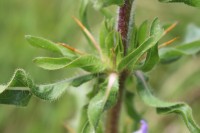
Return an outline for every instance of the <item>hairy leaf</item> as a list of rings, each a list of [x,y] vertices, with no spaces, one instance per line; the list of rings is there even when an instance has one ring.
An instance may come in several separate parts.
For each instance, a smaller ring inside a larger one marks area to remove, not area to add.
[[[102,63],[100,59],[94,56],[90,55],[83,55],[73,60],[69,60],[69,59],[64,57],[62,58],[57,58],[43,57],[39,57],[34,59],[34,63],[40,67],[49,70],[56,70],[64,68],[81,68],[87,71],[92,72],[100,72],[104,70],[105,69],[105,65]]]
[[[114,57],[116,57],[116,64],[118,64],[124,56],[124,48],[121,35],[119,32],[116,32],[115,41],[116,42],[114,50],[115,54]],[[113,60],[115,60],[114,58]]]
[[[200,7],[200,1],[198,0],[158,0],[161,2],[169,3],[172,2],[170,3],[179,2],[184,3],[188,5],[196,7]]]
[[[46,39],[39,37],[32,36],[30,35],[26,35],[25,37],[26,39],[32,46],[48,50],[54,52],[56,52],[63,55],[64,56],[68,56],[66,57],[72,58],[76,57],[76,53],[64,47],[63,46],[58,44]]]
[[[92,80],[93,79],[98,75],[94,74],[89,74],[87,75],[81,76],[79,77],[74,79],[71,83],[71,84],[73,87],[77,87],[88,81]]]
[[[93,131],[97,131],[96,130],[97,127],[102,114],[103,114],[104,111],[110,108],[115,104],[117,100],[118,90],[118,78],[116,74],[111,74],[107,80],[102,84],[101,84],[100,88],[101,88],[96,96],[94,96],[91,100],[89,104],[88,111],[88,117],[91,128],[92,126]]]
[[[138,61],[141,56],[156,44],[156,42],[155,42],[153,37],[148,38],[143,44],[142,44],[136,49],[134,50],[121,60],[118,65],[118,70],[121,71],[125,68],[129,68],[130,70],[130,66],[131,67]]]
[[[58,99],[66,90],[71,84],[69,84],[77,79],[68,79],[51,84],[38,85],[34,83],[32,79],[30,77],[25,71],[21,69],[17,69],[9,83],[6,85],[0,85],[0,104],[11,104],[21,106],[26,106],[30,99],[31,95],[33,95],[41,99],[51,101]],[[80,84],[86,82],[85,80],[84,82],[78,83]]]
[[[150,49],[147,53],[145,62],[142,67],[141,70],[146,72],[149,71],[157,64],[159,60],[158,47],[158,42],[157,45],[156,45]],[[160,40],[161,36],[162,37],[164,30],[160,24],[159,20],[156,18],[151,25],[150,34],[151,36],[155,36],[156,38],[156,40]]]
[[[123,56],[123,46],[121,37],[119,32],[113,31],[111,31],[107,36],[105,41],[106,51],[107,56],[110,58],[111,62],[113,62],[113,60],[117,60],[117,61],[121,59]]]
[[[164,34],[164,30],[160,24],[160,23],[158,19],[159,18],[155,18],[151,26],[150,35],[150,37],[146,39],[143,43],[130,53],[123,59],[121,61],[118,66],[118,70],[120,71],[124,69],[125,68],[134,67],[134,66],[143,54],[145,54],[149,49],[153,47],[157,47],[156,45],[159,40],[161,39]],[[158,58],[156,54],[157,54],[157,48],[154,48],[151,52],[149,59],[150,58],[154,59],[152,63],[152,60],[148,59],[146,63],[151,65],[151,66],[147,68],[149,69],[145,68],[145,69],[149,70],[150,69],[156,64]],[[153,55],[152,54],[153,51]]]
[[[195,54],[200,51],[200,41],[196,41],[194,42],[193,42],[181,45],[175,46],[177,47],[164,48],[159,51],[159,55],[161,60],[161,63],[169,63],[176,60],[185,55],[191,55]]]
[[[72,60],[68,58],[64,57],[58,58],[42,57],[38,57],[34,59],[33,62],[38,66],[45,69],[51,70],[55,70],[63,68],[64,65],[65,67],[65,65],[70,63],[71,61],[72,63]]]
[[[113,31],[109,33],[105,39],[105,43],[104,44],[105,46],[104,53],[107,57],[111,57],[112,53],[112,49],[114,49],[115,41],[115,32]]]
[[[150,35],[154,36],[155,40],[158,41],[160,40],[164,33],[164,29],[160,23],[159,19],[157,18],[155,18],[152,23],[151,25],[150,34]]]
[[[84,106],[82,109],[81,116],[78,129],[78,133],[94,133],[94,131],[91,126],[89,122],[87,113],[88,109],[88,105]],[[96,128],[95,133],[104,133],[102,129],[101,125],[99,122],[97,129]]]
[[[192,111],[190,107],[187,104],[179,102],[180,103],[173,103],[165,102],[161,100],[160,100],[152,95],[149,89],[150,87],[148,83],[146,81],[144,76],[142,72],[138,71],[135,72],[135,73],[137,80],[137,91],[140,96],[145,103],[150,106],[155,107],[156,107],[158,113],[167,114],[171,113],[175,113],[181,116],[191,133],[198,133],[200,132],[200,128],[199,127],[195,122],[192,116]]]
[[[22,90],[20,87],[19,90],[6,90],[2,93],[0,95],[0,104],[7,104],[21,106],[27,106],[28,103],[32,95],[28,90]],[[0,87],[1,89],[1,85]]]
[[[158,63],[159,59],[158,49],[158,45],[156,45],[150,49],[147,53],[147,56],[145,62],[141,68],[142,71],[147,72],[151,70],[151,68],[152,70],[154,66]]]
[[[109,52],[110,54],[110,47],[107,46],[114,45],[114,34],[113,36],[114,32],[114,23],[112,19],[107,19],[105,20],[104,20],[100,30],[100,36],[99,34],[100,40],[100,46],[102,50],[103,54],[105,54],[107,57]],[[112,44],[109,44],[110,43]]]

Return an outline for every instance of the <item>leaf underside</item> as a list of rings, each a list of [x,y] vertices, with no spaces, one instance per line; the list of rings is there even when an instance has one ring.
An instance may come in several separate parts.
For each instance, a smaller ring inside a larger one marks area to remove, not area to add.
[[[57,82],[52,84],[48,84],[40,85],[35,84],[28,74],[22,69],[17,69],[9,83],[6,85],[0,85],[0,104],[8,104],[20,106],[26,106],[28,103],[32,95],[44,100],[53,101],[59,98],[66,90],[70,85],[72,86],[76,86],[76,87],[94,78],[94,75],[89,75],[81,76],[77,78],[68,79]]]

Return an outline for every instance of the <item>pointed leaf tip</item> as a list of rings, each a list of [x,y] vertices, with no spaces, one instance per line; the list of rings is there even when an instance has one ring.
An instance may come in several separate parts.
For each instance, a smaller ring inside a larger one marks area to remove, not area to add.
[[[31,36],[32,35],[25,35],[25,39],[29,39]]]
[[[33,36],[29,35],[25,35],[26,40],[30,43],[29,44],[35,47],[44,49],[50,51],[58,53],[64,55],[62,56],[66,56],[70,58],[73,58],[77,56],[76,53],[77,52],[71,51],[71,50],[64,47],[63,46],[53,42],[47,39],[40,37]]]

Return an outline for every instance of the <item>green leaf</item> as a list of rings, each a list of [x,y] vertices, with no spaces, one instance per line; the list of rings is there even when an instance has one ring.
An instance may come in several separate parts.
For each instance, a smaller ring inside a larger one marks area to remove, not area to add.
[[[199,52],[200,50],[200,41],[194,41],[196,42],[186,43],[188,44],[178,45],[177,46],[170,48],[172,47],[168,48],[164,48],[159,51],[159,55],[161,60],[161,63],[169,63],[176,60],[177,59],[178,59],[183,56],[189,55],[193,55]]]
[[[21,106],[27,106],[28,103],[32,95],[29,91],[25,90],[5,90],[4,92],[0,94],[0,104],[7,104]]]
[[[45,100],[50,100],[50,101],[58,99],[65,90],[69,85],[69,82],[68,84],[67,80],[62,81],[52,84],[40,85],[36,85],[32,80],[28,74],[26,74],[24,70],[20,69],[17,69],[13,77],[9,83],[5,86],[1,86],[0,90],[1,90],[0,92],[4,92],[6,90],[12,90],[14,86],[15,91],[16,89],[21,91],[21,87],[26,87],[26,90],[28,90],[33,94],[38,97]],[[24,91],[23,89],[22,91]]]
[[[144,76],[142,72],[138,71],[135,72],[135,73],[137,80],[137,91],[139,95],[142,99],[144,102],[144,103],[148,105],[156,108],[158,113],[166,114],[175,113],[181,116],[191,133],[198,133],[200,132],[200,128],[199,127],[195,122],[192,116],[192,111],[190,107],[187,104],[179,102],[175,103],[163,102],[165,101],[160,100],[152,95],[149,89],[150,87],[148,83],[146,81]]]
[[[134,106],[134,101],[133,103],[134,95],[134,94],[130,92],[126,92],[125,103],[126,108],[127,112],[128,115],[137,123],[139,123],[141,119],[141,117],[137,111],[136,110]]]
[[[118,66],[118,70],[120,71],[124,69],[124,68],[128,68],[133,67],[133,68],[136,66],[134,66],[143,54],[145,54],[145,52],[146,52],[151,48],[155,46],[156,47],[157,42],[161,39],[164,34],[164,30],[160,24],[159,20],[157,19],[159,18],[155,18],[151,26],[150,35],[150,37],[146,39],[143,43],[130,53],[123,59],[121,61]],[[157,57],[151,56],[153,57],[155,62],[149,62],[151,60],[147,60],[148,62],[146,62],[152,65],[152,66],[147,69],[149,69],[154,66],[154,65],[156,61]],[[153,54],[156,54],[156,48],[153,49]]]
[[[138,37],[137,41],[138,40],[139,45],[143,43],[146,39],[148,34],[148,21],[146,21],[148,20],[144,21],[141,25],[138,30],[137,39]]]
[[[101,84],[106,81],[105,80],[107,77],[107,75],[103,75],[105,76],[98,76],[96,81],[92,88],[92,89],[89,93],[88,91],[87,97],[90,101],[95,95],[96,97],[96,95],[99,91],[101,88],[100,89],[100,84]]]
[[[115,31],[111,31],[107,36],[105,42],[105,44],[104,44],[106,48],[105,55],[106,53],[107,57],[109,57],[111,61],[115,60],[114,57],[117,57],[115,58],[119,57],[119,58],[123,56],[123,47],[121,38],[120,33],[119,33]]]
[[[13,104],[19,106],[26,106],[30,100],[31,94],[27,89],[26,87],[28,86],[27,82],[26,77],[23,70],[20,69],[16,71],[10,82],[6,85],[0,85],[0,103],[5,104]],[[18,89],[15,89],[16,88]]]
[[[181,45],[179,45],[175,48],[178,50],[182,51],[184,54],[189,55],[195,54],[200,51],[200,40],[193,42]]]
[[[89,122],[87,113],[88,109],[88,105],[85,105],[82,109],[81,116],[78,129],[78,133],[94,133],[94,131],[91,127],[90,123]],[[104,133],[102,129],[101,124],[99,123],[96,131],[95,132],[96,133]]]
[[[128,49],[128,53],[129,53],[134,50],[134,49],[138,47],[139,43],[138,45],[138,30],[136,25],[134,24],[131,25],[133,26],[129,28],[128,39],[128,44],[129,48]]]
[[[89,104],[88,111],[88,117],[90,125],[92,128],[94,132],[95,132],[102,114],[103,114],[104,111],[109,109],[110,108],[117,102],[118,90],[119,87],[118,82],[118,77],[117,75],[113,73],[114,74],[110,74],[109,78],[102,84],[100,86],[101,89],[99,91],[91,100]]]
[[[164,34],[164,29],[160,23],[159,19],[157,18],[155,18],[152,23],[151,26],[150,32],[150,36],[154,36],[155,41],[157,41],[157,42],[161,39]]]
[[[108,54],[107,54],[109,50],[108,51],[107,44],[106,44],[106,39],[108,44],[108,40],[111,40],[107,38],[110,38],[110,37],[107,36],[113,32],[114,32],[113,30],[114,30],[114,21],[112,19],[107,19],[103,21],[102,25],[100,30],[100,34],[99,37],[100,37],[100,46],[104,55],[105,54],[107,56]],[[113,40],[113,38],[111,38]]]
[[[97,9],[102,9],[100,8],[107,7],[113,5],[122,5],[124,2],[124,0],[92,0],[93,4],[94,2],[94,7]]]
[[[116,64],[118,64],[124,56],[124,48],[121,35],[119,32],[116,32],[115,36],[116,34],[115,39],[115,46],[114,50],[115,54],[113,57],[117,57],[116,58]],[[115,60],[115,59],[111,59],[114,60]]]
[[[158,47],[158,43],[148,51],[147,54],[145,62],[142,67],[141,70],[145,72],[150,71],[159,61]],[[150,33],[151,36],[155,36],[156,38],[156,40],[161,40],[159,39],[163,36],[164,30],[160,24],[159,20],[158,19],[157,17],[156,20],[155,18],[151,26]]]
[[[63,57],[64,58],[59,58],[41,57],[35,58],[34,61],[35,64],[44,69],[51,70],[56,70],[64,68],[81,68],[87,71],[92,72],[101,72],[105,69],[105,65],[102,63],[100,59],[94,56],[90,55],[84,55],[72,60],[68,60],[70,59]]]
[[[108,56],[111,52],[112,47],[113,48],[115,44],[114,45],[115,41],[115,31],[111,31],[113,32],[110,32],[107,36],[105,40],[105,44],[104,44],[106,47]]]
[[[79,77],[74,79],[71,83],[72,86],[74,87],[78,87],[84,83],[89,81],[95,78],[96,76],[97,78],[97,74],[87,74],[89,75],[79,76]]]
[[[81,113],[81,117],[78,126],[79,124],[78,129],[78,133],[89,133],[87,130],[89,129],[85,129],[88,127],[89,123],[88,119],[87,114],[88,105],[86,105],[82,107]]]
[[[151,70],[152,68],[153,70],[153,68],[159,61],[158,46],[159,45],[156,45],[150,49],[147,53],[147,56],[145,62],[141,68],[142,71],[147,72]]]
[[[138,47],[138,41],[137,39],[138,29],[136,25],[135,18],[135,9],[134,5],[135,5],[133,0],[128,1],[131,2],[132,2],[132,7],[130,8],[132,8],[130,13],[129,24],[127,38],[127,44],[129,48],[128,49],[128,53],[129,53],[134,49],[137,47]]]
[[[142,44],[136,49],[134,50],[125,57],[119,62],[118,69],[120,71],[124,70],[123,69],[133,67],[142,55],[148,50],[156,44],[156,43],[153,37],[148,38],[143,44]]]
[[[200,7],[200,1],[198,0],[158,0],[161,2],[170,3],[179,2],[184,3],[188,5],[196,7]]]
[[[68,79],[51,84],[39,85],[35,84],[28,74],[23,70],[21,69],[17,69],[14,74],[12,78],[8,84],[6,85],[0,85],[0,104],[9,104],[21,106],[26,106],[28,103],[30,99],[31,95],[33,95],[39,98],[44,100],[53,101],[59,98],[66,90],[66,89],[72,84],[70,83],[78,79],[74,78],[72,79]],[[82,82],[83,83],[87,81]]]
[[[87,10],[90,0],[81,0],[81,4],[79,5],[81,5],[79,11],[80,18],[84,26],[88,29],[89,29],[89,26],[87,20]]]
[[[64,65],[65,67],[65,65],[70,63],[71,61],[72,63],[72,60],[68,58],[64,57],[58,58],[42,57],[38,57],[34,59],[33,62],[38,66],[45,69],[51,70],[55,70],[63,68]]]
[[[25,37],[26,39],[32,46],[48,50],[54,52],[56,52],[63,55],[64,56],[66,56],[70,58],[73,58],[77,56],[76,53],[75,53],[72,51],[66,48],[65,47],[55,43],[46,39],[39,37],[32,36],[30,35],[26,35]]]

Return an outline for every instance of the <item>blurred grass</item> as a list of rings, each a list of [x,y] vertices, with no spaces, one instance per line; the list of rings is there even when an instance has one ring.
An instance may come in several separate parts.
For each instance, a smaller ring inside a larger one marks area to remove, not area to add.
[[[80,1],[68,0],[2,0],[0,2],[0,83],[6,83],[10,78],[16,68],[24,68],[34,78],[37,83],[42,83],[51,82],[82,73],[81,71],[74,71],[74,69],[66,71],[46,71],[36,67],[32,62],[32,59],[37,56],[53,56],[54,54],[29,46],[24,37],[24,35],[28,34],[45,37],[56,42],[64,42],[79,48],[87,50],[88,46],[79,28],[72,19],[71,16],[78,16],[78,10]],[[75,100],[76,96],[74,94],[81,91],[77,91],[72,93],[68,93],[56,102],[50,103],[41,101],[35,98],[32,100],[27,108],[18,108],[10,106],[1,105],[0,118],[0,133],[63,133],[67,131],[62,124],[71,119],[77,113],[78,107],[77,101],[82,99]],[[136,24],[139,25],[143,20],[152,19],[157,16],[165,23],[178,21],[179,25],[165,38],[168,39],[178,36],[181,38],[176,42],[181,42],[184,38],[187,24],[193,23],[200,26],[199,10],[182,4],[162,4],[155,0],[142,0],[137,1],[136,16]],[[175,100],[183,100],[189,102],[194,109],[195,118],[200,125],[200,115],[198,114],[199,106],[198,98],[192,102],[187,100],[194,95],[192,92],[193,90],[198,91],[200,88],[200,83],[196,82],[194,87],[190,81],[187,85],[186,92],[181,89],[177,92],[176,91],[177,87],[176,82],[172,82],[168,81],[173,75],[176,76],[181,73],[174,73],[178,70],[183,69],[183,73],[187,70],[192,74],[199,70],[194,69],[199,62],[200,57],[198,55],[193,62],[191,58],[184,58],[179,61],[168,66],[163,65],[159,65],[157,70],[150,73],[152,77],[151,81],[155,89],[158,90],[157,94],[168,100],[172,100],[171,97]],[[173,116],[168,117],[156,115],[154,110],[148,108],[148,110],[145,114],[146,118],[154,121],[149,121],[152,133],[169,132],[169,127],[173,126],[174,132],[170,131],[170,133],[175,133],[179,132],[184,133],[188,133],[181,120]],[[102,16],[91,8],[89,10],[89,18],[92,30],[96,37],[98,34],[99,25],[101,22]],[[169,85],[162,86],[166,80],[169,84]],[[114,6],[112,9],[114,15],[116,11]],[[178,80],[182,78],[180,74],[176,80]],[[147,110],[146,106],[141,106],[145,110]],[[166,88],[173,86],[168,91]],[[173,96],[173,92],[176,92],[176,96]],[[158,129],[158,123],[161,125]],[[200,77],[200,73],[196,78]],[[175,127],[172,124],[179,126]],[[158,118],[156,122],[154,119]],[[184,66],[189,66],[185,68]]]

